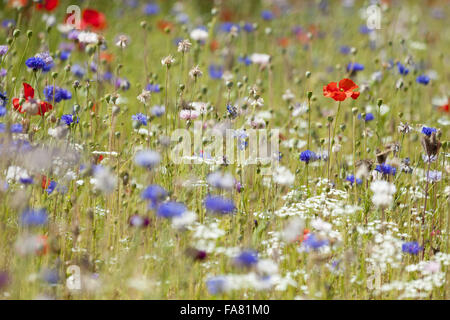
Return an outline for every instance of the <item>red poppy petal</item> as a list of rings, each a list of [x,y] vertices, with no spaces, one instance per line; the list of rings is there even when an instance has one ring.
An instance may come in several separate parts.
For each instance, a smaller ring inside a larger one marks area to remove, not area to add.
[[[14,109],[19,112],[22,113],[23,113],[22,108],[22,107],[19,103],[20,100],[18,98],[14,98],[12,102],[13,104]]]
[[[332,97],[333,95],[333,93],[338,91],[337,84],[336,82],[332,82],[325,86],[323,88],[323,95],[327,97]]]
[[[337,91],[339,92],[334,92],[332,96],[332,98],[336,101],[344,101],[347,97],[347,95],[343,92],[341,92]]]
[[[92,9],[84,9],[82,13],[82,25],[89,26],[99,30],[104,29],[106,25],[106,19],[104,14],[96,10]]]
[[[25,99],[34,98],[34,90],[29,84],[25,83],[23,83],[24,91],[24,97]]]
[[[339,81],[339,88],[344,90],[345,91],[350,91],[355,89],[359,87],[350,79],[348,79],[346,78]]]
[[[359,97],[360,93],[361,92],[353,92],[351,96],[351,98],[355,99],[355,100]]]

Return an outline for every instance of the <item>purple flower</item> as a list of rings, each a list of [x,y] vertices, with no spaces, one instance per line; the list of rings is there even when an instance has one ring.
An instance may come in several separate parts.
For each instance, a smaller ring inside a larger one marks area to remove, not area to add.
[[[86,72],[86,70],[78,64],[76,64],[71,67],[71,71],[75,76],[79,78],[83,78]]]
[[[10,132],[13,133],[21,133],[23,132],[23,128],[22,124],[18,123],[14,124],[13,123],[10,127]]]
[[[403,65],[399,62],[397,62],[397,64],[398,72],[402,75],[407,75],[409,73],[409,69],[408,69]]]
[[[186,213],[187,209],[183,203],[170,201],[162,204],[158,207],[157,214],[160,217],[167,218],[171,218],[181,216],[185,211]]]
[[[412,241],[414,242],[407,242],[402,244],[402,251],[409,254],[416,255],[421,251],[423,250],[423,246],[422,248],[418,243],[419,242]]]
[[[358,72],[364,70],[364,65],[359,63],[352,63],[350,62],[347,66],[347,72]]]
[[[69,126],[75,122],[75,120],[74,115],[70,114],[66,114],[61,116],[61,121],[65,123],[68,127]],[[76,120],[76,123],[80,122],[79,121],[78,117]]]
[[[304,150],[306,151],[301,152],[300,156],[300,160],[303,162],[306,162],[308,164],[310,162],[314,161],[318,159],[317,155],[312,151],[308,150]]]
[[[324,246],[328,245],[328,240],[326,239],[321,240],[316,238],[315,234],[309,234],[306,240],[304,240],[303,244],[308,252],[310,249],[315,250],[317,250]]]
[[[137,153],[135,157],[135,163],[139,165],[148,169],[152,169],[160,163],[161,157],[159,153],[155,151],[149,150],[142,150]]]
[[[250,250],[246,250],[242,252],[234,259],[234,263],[239,266],[250,267],[258,263],[258,254],[256,251]]]
[[[0,45],[0,56],[1,56],[5,55],[8,51],[9,47],[6,45]]]
[[[209,195],[205,198],[204,203],[204,205],[206,209],[215,213],[219,213],[223,214],[232,213],[235,209],[236,208],[233,201],[231,199],[227,199],[220,196],[215,196]]]
[[[432,136],[430,135],[434,132],[437,132],[437,129],[430,127],[424,127],[426,126],[422,127],[422,131],[421,132],[426,135],[428,136]]]
[[[274,15],[272,11],[268,10],[264,10],[261,12],[261,16],[263,20],[269,21],[273,19],[274,17]]]
[[[152,115],[157,117],[161,117],[165,112],[165,106],[163,105],[156,105],[152,107],[151,112]]]
[[[72,93],[67,90],[56,86],[50,85],[45,87],[43,92],[45,96],[47,101],[53,103],[58,103],[63,100],[70,100],[72,97]]]
[[[144,14],[149,15],[157,15],[160,11],[160,7],[155,3],[149,3],[144,6]]]
[[[382,173],[382,174],[387,175],[395,175],[397,170],[396,168],[387,164],[384,163],[382,164],[377,165],[375,170]]]
[[[423,75],[419,75],[416,79],[416,82],[420,84],[427,85],[429,83],[430,79],[427,75],[421,74]]]
[[[157,204],[161,201],[166,197],[167,197],[167,192],[165,189],[158,185],[151,185],[142,191],[141,196],[142,199],[149,200],[151,201],[151,208],[155,208]]]
[[[209,74],[212,79],[221,79],[223,74],[223,67],[221,66],[214,65],[210,65],[208,71],[209,69]]]
[[[374,120],[374,115],[371,113],[367,113],[364,118],[364,121],[367,122]],[[361,119],[362,118],[361,114],[359,114],[358,117],[358,119]]]
[[[55,189],[57,185],[58,184],[54,181],[51,181],[48,186],[46,190],[47,194],[50,195]]]
[[[143,125],[146,126],[147,124],[147,116],[141,113],[136,113],[138,114],[132,115],[132,120],[137,122],[139,125]]]
[[[47,224],[48,218],[48,217],[47,213],[45,209],[40,209],[36,210],[30,209],[28,209],[24,212],[23,212],[20,218],[20,224],[24,226],[38,226]]]
[[[46,65],[45,61],[42,59],[38,57],[30,57],[32,58],[28,58],[25,63],[27,67],[36,71],[40,69],[43,69]]]
[[[223,292],[226,291],[226,286],[227,280],[225,277],[219,276],[221,277],[216,277],[210,278],[206,281],[206,285],[209,293],[215,295]]]
[[[141,228],[147,227],[150,223],[150,219],[147,217],[142,217],[138,215],[134,215],[130,218],[129,222],[130,226],[135,227],[143,227]]]
[[[349,181],[351,184],[352,186],[355,181],[355,179],[354,175],[349,175],[346,177],[346,181]],[[362,184],[362,179],[357,178],[356,181],[356,183],[359,184],[357,185]]]
[[[159,93],[161,90],[161,88],[159,84],[149,84],[146,86],[146,90],[151,92],[154,93]]]

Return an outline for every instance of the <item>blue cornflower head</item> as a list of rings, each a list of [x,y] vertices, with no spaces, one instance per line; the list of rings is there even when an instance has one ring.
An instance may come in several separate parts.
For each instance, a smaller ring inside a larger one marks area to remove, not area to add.
[[[114,77],[114,75],[110,72],[108,71],[104,73],[102,77],[104,81],[111,81]]]
[[[25,63],[27,67],[34,70],[35,71],[42,69],[46,66],[46,64],[44,60],[38,57],[30,57],[32,58],[28,58]]]
[[[220,26],[220,30],[223,32],[230,33],[233,28],[234,26],[239,33],[240,30],[240,26],[237,24],[230,22],[225,22]]]
[[[424,127],[426,126],[422,127],[422,131],[421,132],[426,135],[430,137],[433,132],[437,132],[437,129],[436,128],[428,127]]]
[[[247,66],[251,65],[252,64],[252,60],[247,56],[241,56],[239,57],[238,58],[238,62],[245,64]]]
[[[209,74],[212,79],[221,79],[223,74],[223,67],[221,66],[214,65],[210,65],[208,71],[209,69]]]
[[[152,107],[151,111],[150,111],[153,116],[157,117],[161,117],[165,112],[165,106],[163,105],[156,105]]]
[[[246,22],[243,27],[243,30],[248,33],[254,32],[255,28],[254,24],[250,23],[251,22]]]
[[[2,117],[6,115],[7,111],[7,109],[5,107],[1,106],[0,106],[0,117]]]
[[[416,255],[421,251],[423,250],[423,247],[418,244],[419,243],[414,241],[412,242],[407,242],[402,244],[402,251],[409,254]]]
[[[232,119],[234,119],[238,116],[237,109],[236,107],[229,104],[226,107],[229,114]]]
[[[358,72],[364,70],[364,68],[365,68],[363,64],[357,63],[356,62],[354,63],[350,62],[347,66],[346,70],[348,71],[346,72]]]
[[[187,209],[185,205],[179,202],[175,202],[171,201],[162,204],[158,207],[157,212],[158,217],[166,218],[180,217],[183,213],[187,211]]]
[[[160,12],[160,8],[158,4],[154,3],[149,3],[144,6],[144,10],[143,10],[146,15],[156,15]]]
[[[79,78],[83,78],[86,72],[86,71],[81,65],[77,64],[76,64],[71,67],[71,71],[73,75]]]
[[[14,124],[13,123],[10,127],[10,132],[13,133],[22,133],[23,129],[23,128],[22,124],[18,123]]]
[[[57,285],[60,280],[60,276],[57,270],[53,269],[45,269],[42,273],[42,279],[46,282],[51,285]]]
[[[248,144],[248,140],[249,136],[245,130],[238,130],[234,132],[234,137],[238,139],[238,144],[237,142],[238,147],[240,150],[244,150],[247,148]]]
[[[364,118],[364,121],[367,122],[374,120],[374,115],[371,113],[367,113]],[[361,119],[362,118],[361,114],[359,114],[358,117],[358,119]]]
[[[71,51],[62,51],[59,56],[59,57],[61,61],[65,61],[70,57],[71,53]]]
[[[70,100],[72,97],[72,93],[67,90],[56,86],[50,85],[46,87],[45,87],[43,91],[44,94],[46,98],[46,101],[53,103],[58,103],[63,100]]]
[[[159,84],[149,84],[146,86],[146,90],[151,92],[154,93],[159,93],[161,90],[161,88]]]
[[[303,245],[307,251],[312,250],[317,250],[324,246],[328,245],[329,241],[326,239],[318,239],[315,234],[309,234],[307,238],[303,241]]]
[[[138,124],[146,126],[147,124],[147,116],[141,113],[137,113],[137,114],[131,116],[132,120],[137,122]]]
[[[209,293],[214,295],[222,293],[226,291],[227,283],[228,280],[224,277],[222,276],[218,276],[220,277],[214,277],[210,278],[206,281],[206,285]]]
[[[73,114],[66,114],[61,116],[61,121],[65,123],[68,126],[72,125],[74,122],[78,123],[79,121],[78,116],[76,119]]]
[[[224,214],[231,213],[235,210],[235,206],[232,200],[231,199],[227,199],[220,196],[215,196],[209,195],[205,198],[204,203],[204,205],[206,209],[215,213],[219,213]]]
[[[144,167],[148,169],[151,169],[155,167],[160,163],[161,157],[159,153],[155,151],[149,150],[142,150],[138,152],[137,153],[134,159],[136,164],[140,166]]]
[[[142,191],[141,196],[142,199],[151,201],[151,208],[154,208],[160,201],[165,200],[163,199],[167,197],[167,192],[165,189],[158,185],[151,185]]]
[[[346,181],[348,181],[352,184],[350,185],[353,185],[355,181],[355,179],[354,175],[349,175],[346,177]],[[356,181],[357,185],[362,184],[362,179],[356,178]]]
[[[348,46],[342,45],[344,46],[341,46],[339,50],[341,54],[347,55],[351,52],[351,48]]]
[[[234,262],[236,265],[246,267],[250,267],[258,263],[258,254],[256,251],[252,250],[244,250],[246,251],[242,251],[239,255],[235,257]]]
[[[0,107],[6,107],[8,101],[7,94],[8,93],[4,92],[2,93],[0,90]]]
[[[55,189],[57,185],[58,184],[54,181],[51,181],[48,186],[46,190],[47,194],[50,195]]]
[[[16,21],[13,19],[6,19],[2,21],[1,26],[4,28],[14,27],[16,25]]]
[[[308,150],[304,150],[306,151],[301,152],[300,157],[300,161],[308,163],[314,161],[318,159],[317,155],[312,151]]]
[[[33,182],[33,178],[28,176],[29,177],[23,177],[19,178],[20,183],[25,184],[25,185],[32,184]]]
[[[372,32],[374,30],[370,28],[365,24],[363,26],[362,24],[359,28],[359,32],[362,34],[368,34]]]
[[[9,47],[6,45],[0,45],[0,56],[1,56],[5,55],[8,51]]]
[[[117,78],[115,84],[116,88],[119,89],[119,88],[125,91],[129,90],[131,83],[125,78]]]
[[[268,10],[264,10],[261,12],[261,16],[263,20],[269,21],[273,19],[274,17],[274,15],[272,11]]]
[[[6,130],[6,125],[4,123],[0,123],[0,133],[4,133]]]
[[[419,75],[416,79],[416,82],[420,84],[427,85],[429,83],[430,79],[427,75],[421,74],[423,75]]]
[[[0,78],[5,77],[6,76],[8,71],[6,69],[2,68],[1,70],[0,68]]]
[[[407,68],[399,62],[397,62],[397,64],[398,72],[402,75],[407,75],[409,73],[409,69]]]
[[[31,209],[27,209],[27,210],[23,212],[20,218],[20,224],[24,226],[36,226],[43,225],[47,224],[48,218],[48,217],[47,213],[45,209],[41,209],[35,210]]]
[[[386,175],[395,175],[397,170],[396,168],[387,164],[384,163],[382,164],[377,165],[375,170],[382,173]]]

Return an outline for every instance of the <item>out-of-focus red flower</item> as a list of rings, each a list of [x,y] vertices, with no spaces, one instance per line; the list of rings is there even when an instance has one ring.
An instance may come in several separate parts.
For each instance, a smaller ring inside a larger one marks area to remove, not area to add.
[[[234,20],[234,12],[230,10],[225,8],[226,9],[222,9],[220,13],[220,20],[225,22],[229,22]]]
[[[42,176],[42,180],[41,185],[42,189],[44,189],[44,190],[48,188],[51,181],[49,178],[48,180],[46,176]]]
[[[114,58],[113,54],[105,52],[101,52],[100,55],[100,59],[101,61],[105,61],[109,63],[111,63],[112,62]]]
[[[339,87],[336,82],[332,82],[327,85],[323,87],[323,94],[325,97],[329,97],[337,101],[343,101],[347,98],[357,99],[361,92],[352,91],[358,88],[358,87],[352,80],[348,79],[343,79],[339,81]]]
[[[45,0],[42,2],[37,4],[36,6],[38,10],[41,10],[52,11],[57,8],[59,4],[59,0]]]
[[[157,26],[161,31],[166,32],[166,30],[170,30],[168,31],[171,32],[174,26],[170,21],[164,20],[160,20],[157,22]]]
[[[285,37],[278,39],[277,42],[279,46],[283,48],[287,48],[289,45],[289,38]]]
[[[36,254],[39,255],[43,255],[47,254],[48,250],[49,250],[48,237],[44,235],[41,235],[37,237],[38,246],[36,250]]]
[[[212,40],[210,43],[210,51],[212,52],[216,51],[219,47],[219,42],[216,40]]]
[[[8,2],[8,6],[10,7],[17,8],[24,7],[28,4],[28,0],[9,0]]]
[[[443,112],[447,112],[448,114],[449,110],[449,106],[450,98],[449,101],[445,105],[438,107],[438,110]]]
[[[106,26],[106,18],[104,14],[94,9],[85,9],[82,11],[81,28],[82,29],[84,29],[91,28],[95,30],[103,30]]]
[[[301,243],[306,240],[309,235],[310,231],[309,229],[305,228],[303,231],[303,235],[299,236],[298,236],[297,240],[300,244]]]
[[[35,102],[39,104],[38,112],[34,115],[38,115],[42,116],[47,112],[53,109],[53,106],[47,102],[43,101],[39,101],[41,102]],[[27,103],[34,98],[34,89],[28,84],[27,83],[23,83],[24,91],[24,97]],[[24,113],[23,106],[19,104],[21,103],[19,98],[14,98],[12,102],[13,102],[13,106],[15,110],[21,113]]]

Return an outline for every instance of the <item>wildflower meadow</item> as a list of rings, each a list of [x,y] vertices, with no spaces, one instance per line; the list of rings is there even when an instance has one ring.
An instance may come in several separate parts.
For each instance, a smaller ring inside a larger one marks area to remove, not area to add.
[[[194,0],[190,1],[86,0],[0,0],[0,300],[56,299],[61,300],[140,299],[205,300],[391,300],[404,299],[445,300],[450,298],[449,124],[450,60],[450,1],[374,0]]]

